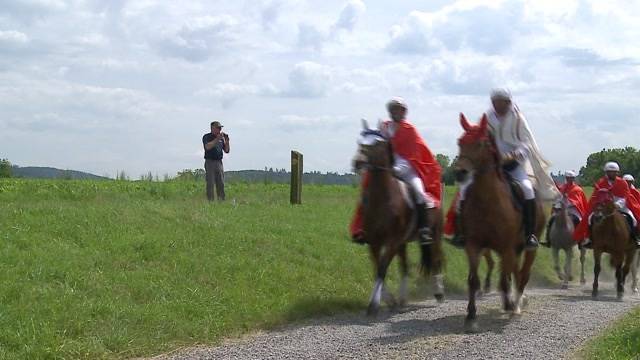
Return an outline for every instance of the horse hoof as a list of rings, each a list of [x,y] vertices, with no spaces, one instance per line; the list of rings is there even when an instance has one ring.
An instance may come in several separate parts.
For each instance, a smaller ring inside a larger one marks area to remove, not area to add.
[[[485,287],[483,290],[483,294],[490,294],[491,292],[491,288],[489,287]]]
[[[593,292],[592,290],[592,298],[595,298],[593,299],[597,298],[598,294],[598,292],[594,290]]]
[[[633,287],[633,291],[632,289],[633,294],[637,295],[639,292],[639,290],[636,286],[634,289]]]
[[[474,334],[479,332],[479,327],[476,320],[465,320],[464,327],[464,332],[468,334]]]
[[[622,301],[623,299],[623,294],[622,292],[618,292],[617,295],[617,299],[618,301]]]
[[[516,306],[513,311],[512,315],[516,316],[520,316],[522,314],[522,310],[520,306]]]
[[[561,289],[565,290],[569,288],[568,283],[564,283],[561,285]]]
[[[585,280],[584,278],[580,280],[580,284],[583,285],[587,284],[586,283],[586,278]]]
[[[434,296],[437,302],[440,303],[440,304],[445,302],[445,299],[443,294],[435,294]]]
[[[508,301],[508,302],[504,304],[504,311],[507,312],[513,312],[515,308],[514,303],[512,301]]]

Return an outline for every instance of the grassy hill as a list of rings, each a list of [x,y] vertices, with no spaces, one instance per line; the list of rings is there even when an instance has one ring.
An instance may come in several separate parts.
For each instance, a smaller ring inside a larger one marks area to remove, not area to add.
[[[56,179],[96,180],[107,180],[108,178],[80,171],[72,170],[65,170],[49,167],[26,167],[12,166],[12,176],[20,178]]]
[[[373,276],[366,248],[349,243],[347,227],[359,191],[351,186],[306,186],[303,191],[303,205],[291,206],[288,202],[289,190],[287,185],[233,183],[228,186],[226,204],[204,202],[204,185],[197,182],[154,182],[0,179],[0,308],[0,359],[42,358],[123,358],[156,354],[186,345],[214,344],[225,338],[307,317],[350,311],[364,311],[372,283]],[[461,251],[447,247],[446,287],[449,292],[464,292],[467,273],[466,260]],[[548,251],[541,250],[535,264],[534,282],[545,284],[555,282]],[[411,246],[413,277],[411,292],[414,299],[427,296],[415,270],[418,259],[417,246]],[[395,264],[389,274],[391,287],[397,287],[398,276]],[[453,188],[448,188],[447,199],[452,199]]]

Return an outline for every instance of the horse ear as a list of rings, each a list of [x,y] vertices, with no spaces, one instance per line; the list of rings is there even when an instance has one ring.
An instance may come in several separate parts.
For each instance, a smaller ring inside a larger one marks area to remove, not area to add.
[[[481,119],[480,124],[480,128],[483,133],[486,129],[488,124],[488,118],[486,114],[487,113],[484,113]]]
[[[472,127],[470,123],[468,121],[463,113],[460,113],[460,123],[462,127],[465,131],[469,131]]]
[[[363,118],[362,120],[361,118],[361,123],[362,125],[364,131],[365,129],[365,131],[370,129],[367,120]]]

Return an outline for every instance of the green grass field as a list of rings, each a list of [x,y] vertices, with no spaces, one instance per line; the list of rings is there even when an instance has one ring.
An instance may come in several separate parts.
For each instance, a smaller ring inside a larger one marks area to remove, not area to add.
[[[602,331],[602,334],[589,342],[580,353],[580,358],[591,359],[623,360],[630,359],[640,359],[640,308],[636,308],[635,310],[618,321],[608,328]]]
[[[303,205],[291,206],[288,202],[289,193],[286,185],[231,183],[227,189],[228,202],[220,204],[204,202],[204,184],[185,182],[154,183],[145,182],[38,180],[0,179],[0,359],[119,358],[154,355],[183,346],[218,343],[222,339],[304,318],[348,311],[364,311],[373,282],[372,269],[366,248],[349,243],[347,227],[358,193],[356,188],[348,186],[306,186],[303,191]],[[468,267],[462,252],[447,246],[446,286],[449,292],[464,292]],[[542,249],[536,261],[533,282],[540,284],[555,284],[549,252]],[[418,281],[413,281],[413,298],[426,296]],[[415,271],[418,255],[417,246],[412,246],[413,280],[418,279]],[[393,266],[390,275],[391,287],[397,286],[397,267]],[[450,201],[454,189],[450,187],[447,197]]]

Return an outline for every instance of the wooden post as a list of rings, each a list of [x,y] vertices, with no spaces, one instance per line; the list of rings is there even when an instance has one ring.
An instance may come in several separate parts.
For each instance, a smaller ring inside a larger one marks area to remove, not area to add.
[[[303,156],[300,152],[296,151],[291,151],[291,181],[290,204],[301,204],[302,183],[303,173]]]

